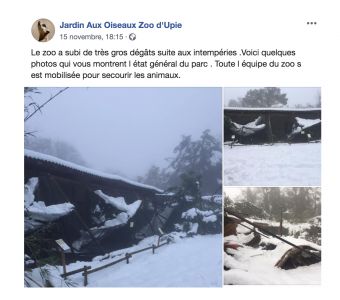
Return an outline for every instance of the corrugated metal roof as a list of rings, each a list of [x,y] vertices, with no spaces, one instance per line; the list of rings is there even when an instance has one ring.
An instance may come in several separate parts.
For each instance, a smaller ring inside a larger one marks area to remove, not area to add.
[[[92,169],[87,167],[81,166],[71,162],[63,160],[59,158],[49,155],[30,150],[25,149],[24,154],[26,159],[31,159],[46,163],[56,165],[65,168],[69,169],[74,170],[81,173],[96,177],[114,181],[114,182],[118,182],[123,183],[130,186],[153,191],[157,193],[162,193],[162,190],[152,186],[133,181],[122,177],[117,175],[110,174],[100,171]]]

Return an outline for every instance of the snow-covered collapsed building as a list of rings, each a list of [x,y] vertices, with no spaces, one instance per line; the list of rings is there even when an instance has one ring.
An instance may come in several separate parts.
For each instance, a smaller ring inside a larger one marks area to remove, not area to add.
[[[306,108],[302,109],[294,108],[254,108],[232,107],[224,108],[224,140],[226,143],[231,142],[238,142],[244,144],[258,144],[280,142],[287,142],[291,143],[300,142],[307,142],[321,139],[321,108]]]
[[[149,235],[156,234],[166,226],[169,217],[175,207],[173,197],[158,197],[163,191],[155,187],[128,180],[116,175],[108,174],[88,168],[48,155],[25,149],[25,253],[41,257],[48,257],[51,249],[55,248],[55,240],[62,238],[72,249],[71,259],[90,257],[126,247]]]
[[[313,222],[317,223],[316,226],[322,226],[318,217],[312,220],[310,224],[305,223],[299,224],[288,224],[289,228],[285,234],[276,235],[274,232],[278,227],[275,223],[269,220],[257,220],[244,218],[241,214],[233,212],[232,210],[226,209],[226,213],[224,217],[224,284],[228,285],[261,284],[320,284],[321,270],[321,246],[310,241],[307,233],[313,226]]]

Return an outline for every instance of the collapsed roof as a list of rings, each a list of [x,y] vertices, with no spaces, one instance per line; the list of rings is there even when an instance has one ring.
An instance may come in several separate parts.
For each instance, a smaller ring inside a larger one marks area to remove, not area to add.
[[[278,142],[308,142],[312,140],[321,140],[321,108],[243,108],[229,107],[224,109],[224,138],[225,142],[238,142],[242,144],[258,144]]]

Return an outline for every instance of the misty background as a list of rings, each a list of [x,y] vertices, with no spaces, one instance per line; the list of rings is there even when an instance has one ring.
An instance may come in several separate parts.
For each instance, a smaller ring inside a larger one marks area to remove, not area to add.
[[[215,160],[213,164],[217,172],[216,160],[220,160],[220,156],[215,153],[220,151],[222,122],[221,103],[222,96],[220,88],[69,88],[59,95],[29,119],[25,123],[25,143],[25,147],[38,151],[45,147],[57,153],[67,152],[68,160],[96,169],[143,181],[141,178],[147,174],[152,166],[160,169],[169,167],[169,161],[173,163],[178,159],[181,145],[191,151],[197,150],[198,144],[209,144],[209,151],[203,151],[204,155],[209,152],[208,159]],[[38,88],[31,92],[25,93],[25,108],[30,103],[40,105],[58,92],[62,88]],[[27,109],[34,110],[33,105]],[[173,151],[177,146],[177,153]]]
[[[302,108],[321,107],[321,91],[320,87],[283,87],[277,88],[251,87],[235,87],[233,88],[227,87],[223,89],[224,107],[279,107]],[[272,99],[271,103],[265,104],[260,101],[252,101],[255,99],[265,98],[267,96]],[[260,92],[270,91],[269,95],[259,93]],[[258,93],[252,93],[250,92],[256,90]]]
[[[235,211],[249,217],[279,221],[283,213],[285,218],[291,222],[306,222],[312,218],[321,215],[321,189],[317,187],[244,187],[242,188],[224,188],[225,199],[224,203],[225,207],[231,208]]]

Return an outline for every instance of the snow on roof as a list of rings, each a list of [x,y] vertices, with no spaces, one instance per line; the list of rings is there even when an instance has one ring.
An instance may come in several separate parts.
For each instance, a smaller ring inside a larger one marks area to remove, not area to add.
[[[245,107],[224,107],[224,110],[237,111],[268,111],[287,112],[314,112],[321,111],[321,108],[288,108],[290,107],[276,108],[273,107],[269,108],[263,108]]]
[[[297,117],[295,118],[298,123],[303,126],[304,130],[305,129],[312,126],[317,124],[322,122],[321,121],[320,119],[306,119]]]
[[[112,197],[105,194],[100,190],[98,190],[94,192],[96,194],[105,201],[105,203],[110,205],[123,212],[127,213],[127,214],[130,218],[133,217],[140,206],[142,202],[141,200],[137,200],[133,203],[128,205],[125,201],[124,197]]]
[[[106,179],[112,180],[119,181],[138,187],[151,190],[160,193],[164,192],[163,191],[155,187],[130,180],[117,175],[110,174],[100,171],[88,168],[88,167],[81,166],[71,162],[63,160],[59,158],[49,155],[37,152],[31,150],[25,149],[24,152],[24,156],[30,158],[39,160],[55,164],[81,172],[91,175],[100,177]]]

